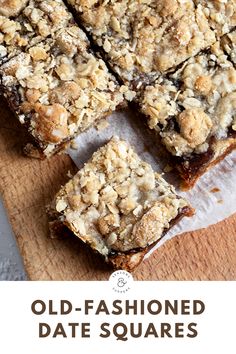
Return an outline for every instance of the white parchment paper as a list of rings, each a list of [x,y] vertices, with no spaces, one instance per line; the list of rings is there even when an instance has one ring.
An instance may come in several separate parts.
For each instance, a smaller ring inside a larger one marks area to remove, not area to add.
[[[192,190],[188,192],[182,192],[178,190],[179,179],[175,172],[169,172],[164,175],[166,179],[176,187],[177,192],[185,197],[196,210],[195,216],[191,218],[185,218],[177,225],[173,227],[148,255],[161,245],[167,240],[182,233],[204,228],[223,220],[236,212],[236,152],[234,152],[218,165],[203,176]],[[126,111],[115,113],[108,119],[109,126],[102,130],[91,129],[81,135],[75,140],[77,149],[69,149],[69,154],[79,168],[86,162],[97,149],[109,140],[112,136],[116,135],[123,139],[128,141],[136,150],[140,157],[151,164],[154,170],[159,172],[163,170],[167,163],[166,154],[159,143],[157,144],[152,132],[145,128],[145,124],[140,120],[142,119],[133,112],[127,109]]]

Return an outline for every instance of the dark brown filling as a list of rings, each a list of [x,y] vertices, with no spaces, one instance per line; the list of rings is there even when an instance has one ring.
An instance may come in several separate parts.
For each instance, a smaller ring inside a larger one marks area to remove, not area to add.
[[[214,157],[213,145],[217,142],[216,138],[212,137],[210,141],[208,150],[205,153],[199,154],[194,153],[190,155],[181,157],[173,156],[172,160],[175,166],[179,171],[181,176],[185,181],[191,185],[191,180],[194,184],[196,178],[198,178],[207,168]],[[216,163],[229,153],[236,148],[236,140],[225,152],[222,156],[216,158]],[[226,140],[231,138],[236,139],[236,132],[231,127],[228,132],[228,135]]]

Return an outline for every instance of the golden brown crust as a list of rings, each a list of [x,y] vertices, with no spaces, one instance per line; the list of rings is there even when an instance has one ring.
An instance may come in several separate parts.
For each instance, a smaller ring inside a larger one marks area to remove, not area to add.
[[[211,91],[212,86],[212,82],[210,76],[204,75],[206,76],[200,76],[196,79],[195,83],[195,87],[197,91],[198,91],[205,96],[206,95]]]
[[[192,109],[187,109],[180,113],[177,119],[180,128],[180,132],[184,139],[186,139],[191,147],[194,148],[205,142],[211,130],[213,123],[209,116],[200,108],[190,108]]]
[[[0,0],[0,15],[3,15],[7,17],[12,17],[18,15],[20,12],[26,5],[28,1],[29,0]]]
[[[68,118],[68,113],[66,109],[60,104],[57,103],[52,105],[46,106],[39,104],[35,104],[35,112],[34,117],[32,123],[35,127],[35,132],[39,137],[43,141],[47,143],[61,143],[68,135],[68,126],[67,122]]]

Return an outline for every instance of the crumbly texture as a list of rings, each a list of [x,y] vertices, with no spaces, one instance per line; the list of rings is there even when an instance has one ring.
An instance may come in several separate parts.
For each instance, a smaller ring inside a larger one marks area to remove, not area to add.
[[[236,25],[236,0],[194,0],[194,2],[202,11],[208,20],[211,27],[215,31],[218,38],[227,33],[231,31]]]
[[[125,86],[120,87],[114,78],[109,72],[103,60],[96,58],[89,48],[89,44],[84,32],[75,25],[71,25],[66,28],[58,31],[52,38],[47,39],[4,64],[0,69],[1,83],[4,94],[13,110],[17,113],[20,122],[25,125],[35,140],[43,156],[49,156],[79,133],[85,130],[102,118],[108,115],[124,102],[124,96],[131,95]],[[37,156],[37,151],[31,146],[27,146],[27,152]]]
[[[72,15],[67,9],[62,0],[49,0],[45,1],[41,0],[33,0],[27,1],[9,0],[0,2],[0,62],[5,61],[35,45],[47,37],[53,37],[55,32],[65,27],[70,23],[73,24],[74,22]]]
[[[193,0],[168,0],[160,1],[152,0],[140,1],[136,0],[106,1],[101,2],[97,0],[69,0],[68,2],[75,8],[87,30],[91,33],[96,44],[103,49],[110,64],[123,81],[131,83],[139,88],[143,84],[154,81],[160,71],[162,73],[196,54],[202,49],[212,44],[215,40],[215,36],[214,32],[210,27],[207,19],[203,12],[201,7],[195,7]]]
[[[170,227],[173,221],[182,215],[191,215],[192,211],[185,200],[177,196],[172,186],[167,183],[161,176],[153,171],[150,165],[140,159],[134,151],[126,142],[114,137],[111,141],[94,153],[92,157],[76,175],[59,191],[53,203],[54,214],[57,213],[58,220],[65,225],[78,237],[102,255],[115,266],[133,269],[142,259],[150,246],[155,244]]]
[[[221,42],[223,48],[226,54],[227,53],[229,55],[229,59],[236,65],[236,31],[234,31],[222,37]]]
[[[147,87],[143,95],[141,106],[142,112],[149,117],[149,127],[158,131],[161,135],[164,143],[169,151],[174,155],[179,156],[183,156],[194,153],[200,154],[208,150],[210,141],[213,136],[219,139],[226,139],[230,130],[236,130],[236,118],[235,114],[236,104],[236,71],[231,61],[227,60],[227,57],[222,50],[219,42],[213,45],[209,51],[188,60],[181,68],[164,79],[160,79],[156,85]]]
[[[232,62],[227,59],[227,56],[223,50],[220,42],[216,42],[207,52],[200,54],[184,63],[176,72],[170,74],[164,78],[160,78],[154,86],[148,86],[141,96],[140,103],[141,110],[148,118],[148,123],[150,128],[155,130],[161,135],[163,143],[169,152],[180,159],[177,160],[180,168],[183,162],[185,166],[185,175],[188,168],[191,173],[191,178],[187,176],[190,182],[196,175],[200,176],[197,172],[202,168],[203,160],[206,163],[211,163],[225,153],[225,149],[222,148],[222,141],[225,145],[225,148],[230,151],[228,143],[233,147],[235,143],[236,131],[236,70]],[[222,154],[216,152],[215,150],[222,151]],[[204,171],[208,168],[205,164]]]
[[[29,0],[0,0],[0,15],[5,15],[3,16],[10,17],[17,16],[20,12],[26,5],[28,1]]]

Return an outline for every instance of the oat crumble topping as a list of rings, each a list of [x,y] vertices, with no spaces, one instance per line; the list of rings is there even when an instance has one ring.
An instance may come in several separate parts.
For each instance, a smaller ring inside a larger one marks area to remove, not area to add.
[[[221,41],[223,48],[227,54],[228,54],[231,61],[236,65],[236,31],[234,31],[222,37]]]
[[[0,15],[5,15],[3,16],[10,17],[17,16],[20,12],[26,5],[28,1],[29,0],[0,0]]]
[[[108,115],[118,107],[127,95],[127,88],[118,85],[115,79],[109,72],[103,60],[97,59],[90,50],[87,38],[82,30],[77,25],[70,25],[54,34],[53,38],[49,38],[10,60],[1,67],[0,72],[4,94],[11,103],[21,122],[26,125],[31,133],[38,142],[45,155],[48,156],[62,143],[73,138],[78,133],[84,131],[100,119]]]
[[[173,155],[183,157],[207,152],[213,139],[223,141],[236,130],[235,105],[235,75],[236,53],[235,45],[236,7],[236,0],[110,0],[106,1],[94,0],[68,0],[81,22],[77,26],[72,15],[62,0],[0,0],[0,63],[1,87],[12,108],[16,112],[21,123],[25,125],[35,139],[37,145],[45,156],[49,156],[78,134],[91,126],[105,127],[102,120],[126,100],[131,101],[138,95],[142,112],[148,116],[149,126],[161,135],[163,143]],[[81,23],[89,33],[105,58],[105,62],[92,53],[87,37],[80,27]],[[106,61],[124,84],[120,86],[105,64]],[[29,145],[27,149],[31,155],[38,156],[38,150]]]
[[[194,0],[194,2],[202,11],[205,15],[209,22],[210,27],[214,29],[218,38],[227,33],[231,31],[236,25],[236,0]]]
[[[67,9],[62,0],[49,0],[45,1],[41,0],[19,1],[10,0],[1,2],[0,11],[0,62],[5,61],[35,45],[46,38],[50,36],[52,37],[55,32],[65,27],[69,24],[75,24],[71,13]]]
[[[111,251],[119,251],[124,252],[139,248],[144,248],[157,241],[170,226],[171,221],[177,217],[183,208],[187,206],[187,202],[176,195],[174,189],[158,174],[154,172],[149,164],[141,160],[131,147],[124,141],[114,136],[110,142],[98,150],[84,166],[58,193],[53,204],[61,220],[81,239],[107,258]]]
[[[166,76],[166,78],[160,78],[155,85],[146,87],[140,102],[142,112],[148,116],[148,123],[151,129],[156,129],[162,137],[163,143],[172,154],[178,156],[182,156],[189,155],[193,153],[203,153],[208,150],[210,140],[213,136],[218,139],[227,139],[228,134],[231,129],[235,131],[236,119],[236,70],[232,62],[228,60],[221,46],[221,42],[216,42],[209,50],[194,57],[185,62],[177,71]]]
[[[215,33],[211,28],[201,6],[196,7],[192,0],[166,0],[162,1],[150,0],[139,0],[103,1],[93,0],[89,1],[81,0],[69,0],[69,2],[77,11],[85,27],[92,35],[96,44],[103,48],[107,58],[112,67],[119,75],[123,81],[138,85],[142,83],[154,81],[160,72],[164,72],[172,67],[177,65],[197,53],[202,49],[210,45],[216,40]]]

